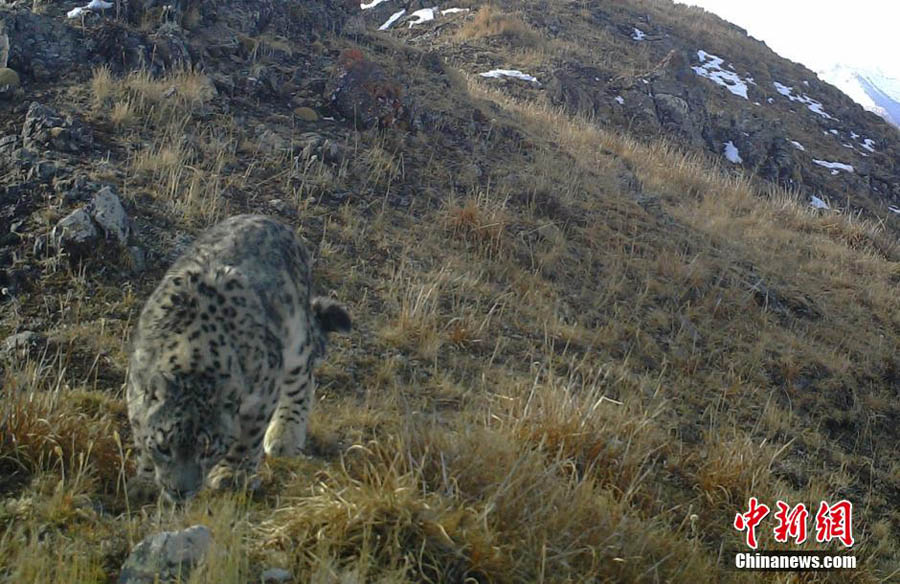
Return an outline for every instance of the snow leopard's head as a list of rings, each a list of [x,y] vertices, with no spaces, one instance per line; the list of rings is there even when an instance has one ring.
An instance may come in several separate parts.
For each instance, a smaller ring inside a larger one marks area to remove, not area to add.
[[[165,497],[172,501],[183,501],[193,496],[202,486],[209,471],[223,459],[237,438],[237,408],[206,396],[223,395],[215,385],[222,383],[212,376],[200,374],[170,374],[156,371],[143,378],[139,375],[131,375],[131,384],[140,384],[140,388],[129,388],[130,397],[137,395],[135,399],[129,399],[129,410],[138,443],[152,460],[156,482]]]

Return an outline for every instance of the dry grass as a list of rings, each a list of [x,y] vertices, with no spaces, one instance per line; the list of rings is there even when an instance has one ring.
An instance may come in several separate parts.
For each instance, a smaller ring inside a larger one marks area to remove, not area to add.
[[[6,371],[3,378],[4,393],[0,405],[0,463],[4,476],[3,492],[45,473],[58,474],[61,486],[76,492],[101,490],[107,492],[115,491],[121,470],[120,445],[116,438],[114,414],[122,412],[105,394],[87,393],[69,388],[63,379],[65,356],[58,354],[37,360],[26,360],[16,368]]]
[[[224,170],[236,154],[238,139],[227,123],[213,125],[194,141],[186,143],[187,128],[193,124],[195,114],[207,106],[217,93],[210,79],[197,70],[184,69],[156,78],[146,71],[135,71],[116,79],[105,66],[95,69],[91,82],[94,115],[99,119],[106,119],[117,130],[124,133],[132,142],[148,145],[134,152],[131,162],[131,184],[142,184],[147,176],[153,186],[153,195],[168,203],[188,224],[208,225],[223,217],[226,211],[222,195],[228,184],[236,181],[225,176]]]
[[[101,116],[105,110],[112,111],[117,104],[129,103],[138,115],[150,118],[157,122],[161,121],[177,112],[188,112],[205,104],[215,96],[216,91],[208,77],[198,71],[187,69],[180,70],[164,77],[155,78],[147,71],[142,70],[131,72],[120,78],[115,78],[107,67],[100,67],[95,70],[90,84],[93,95],[93,103],[96,115]]]
[[[506,230],[509,222],[506,209],[506,201],[487,191],[481,191],[469,197],[464,202],[460,203],[451,198],[447,203],[446,216],[444,221],[447,229],[454,236],[464,241],[477,251],[485,254],[489,257],[497,257],[503,250],[505,244]]]
[[[546,41],[538,31],[522,20],[520,16],[503,12],[490,5],[485,5],[478,10],[473,19],[469,20],[458,30],[457,35],[459,39],[464,40],[484,38],[499,38],[516,47],[523,48],[540,48]]]

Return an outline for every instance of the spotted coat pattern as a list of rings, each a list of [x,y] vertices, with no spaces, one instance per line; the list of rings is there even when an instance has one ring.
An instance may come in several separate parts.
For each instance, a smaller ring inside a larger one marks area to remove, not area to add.
[[[241,214],[211,228],[172,266],[145,305],[136,328],[127,380],[127,405],[136,450],[138,480],[154,481],[168,499],[179,500],[192,496],[205,484],[216,489],[253,476],[263,455],[295,456],[303,449],[309,412],[314,393],[314,365],[324,356],[327,333],[350,330],[350,317],[340,305],[326,298],[312,298],[309,256],[290,228],[268,217]]]

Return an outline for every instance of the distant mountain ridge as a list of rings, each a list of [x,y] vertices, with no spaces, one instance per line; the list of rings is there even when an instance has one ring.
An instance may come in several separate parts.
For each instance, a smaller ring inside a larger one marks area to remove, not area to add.
[[[900,80],[887,75],[878,70],[863,69],[845,65],[838,65],[827,70],[818,72],[820,78],[825,81],[834,85],[866,109],[880,116],[894,126],[900,128]]]

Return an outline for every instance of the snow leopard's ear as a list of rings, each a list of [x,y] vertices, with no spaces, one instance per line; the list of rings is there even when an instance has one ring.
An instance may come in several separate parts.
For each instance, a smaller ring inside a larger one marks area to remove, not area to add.
[[[351,319],[345,308],[337,302],[329,298],[320,296],[313,298],[311,305],[312,311],[319,326],[324,333],[337,332],[349,332],[351,329]]]

